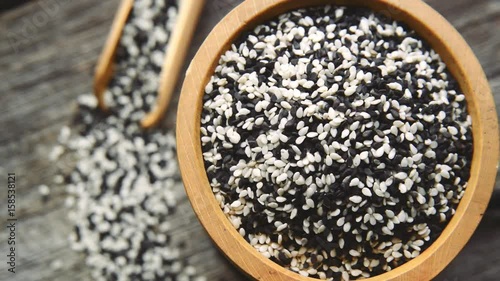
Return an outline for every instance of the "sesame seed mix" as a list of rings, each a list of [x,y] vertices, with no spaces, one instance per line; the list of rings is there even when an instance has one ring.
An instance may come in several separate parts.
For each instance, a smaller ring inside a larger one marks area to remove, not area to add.
[[[182,258],[183,241],[173,243],[170,233],[172,228],[169,221],[176,209],[176,202],[185,197],[176,161],[175,139],[171,131],[162,129],[146,132],[141,130],[137,123],[154,102],[158,83],[160,68],[177,11],[176,1],[158,1],[136,0],[131,14],[124,29],[116,59],[116,71],[108,92],[112,114],[104,115],[98,111],[96,98],[91,94],[83,95],[78,98],[79,110],[74,132],[68,127],[62,129],[58,140],[60,144],[51,154],[51,160],[72,159],[75,163],[73,171],[56,176],[54,183],[66,184],[69,195],[65,204],[70,208],[68,215],[75,228],[70,237],[71,248],[86,253],[86,265],[90,268],[93,280],[101,281],[116,280],[140,280],[205,281],[205,277],[197,275],[195,268]],[[46,188],[40,188],[41,194],[47,194]]]
[[[111,113],[130,122],[137,123],[155,106],[159,83],[158,75],[161,71],[169,38],[174,27],[177,15],[177,0],[141,0],[134,2],[133,8],[122,33],[117,51],[115,63],[115,73],[105,94],[106,104],[111,104]],[[132,108],[131,104],[137,105]]]
[[[223,211],[237,230],[255,249],[282,266],[302,275],[327,280],[351,280],[373,276],[386,272],[416,257],[438,237],[453,215],[467,185],[472,155],[471,117],[467,114],[465,97],[438,54],[408,27],[362,8],[322,6],[288,12],[246,33],[222,55],[211,79],[206,86],[201,121],[201,141],[206,170],[213,192]]]

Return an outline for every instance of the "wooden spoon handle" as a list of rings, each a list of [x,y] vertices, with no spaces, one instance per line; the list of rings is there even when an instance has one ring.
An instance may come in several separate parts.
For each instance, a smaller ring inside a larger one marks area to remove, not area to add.
[[[186,54],[200,14],[204,4],[204,0],[179,0],[179,13],[169,42],[167,48],[164,62],[160,76],[160,81],[157,100],[156,104],[153,110],[145,116],[141,122],[142,128],[149,128],[157,124],[163,116],[168,107],[182,67],[185,61]]]
[[[116,14],[104,48],[96,66],[94,82],[94,93],[98,101],[98,104],[101,110],[107,110],[107,107],[104,101],[104,93],[113,74],[114,70],[114,59],[124,26],[133,7],[133,0],[122,0],[119,8]]]

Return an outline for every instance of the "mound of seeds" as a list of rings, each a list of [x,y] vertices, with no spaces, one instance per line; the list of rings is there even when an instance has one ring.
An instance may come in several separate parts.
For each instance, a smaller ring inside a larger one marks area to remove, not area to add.
[[[69,174],[58,175],[54,181],[67,184],[68,197],[67,204],[70,208],[69,217],[75,225],[70,238],[72,249],[86,253],[86,264],[90,267],[93,280],[138,280],[203,281],[207,279],[197,275],[194,268],[181,258],[182,243],[178,245],[171,242],[169,219],[175,211],[176,203],[184,195],[176,160],[175,139],[172,133],[167,130],[143,132],[137,123],[150,109],[155,100],[161,66],[177,10],[175,1],[158,1],[136,0],[122,36],[116,60],[116,72],[107,93],[108,103],[113,114],[104,115],[99,111],[95,97],[91,94],[79,96],[79,114],[76,120],[77,133],[73,132],[67,127],[62,130],[59,139],[60,145],[54,149],[51,156],[55,161],[61,156],[76,159],[75,169]]]
[[[364,9],[325,6],[289,12],[257,27],[243,36],[223,54],[205,91],[201,125],[201,140],[206,170],[215,196],[224,212],[245,239],[265,256],[301,275],[330,280],[349,280],[377,275],[390,270],[417,256],[438,237],[454,213],[467,185],[472,154],[471,119],[467,112],[464,96],[437,53],[406,26]]]

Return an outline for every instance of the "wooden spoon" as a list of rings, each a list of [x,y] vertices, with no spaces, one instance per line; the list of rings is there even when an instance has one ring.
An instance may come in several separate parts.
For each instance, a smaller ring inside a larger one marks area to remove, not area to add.
[[[173,30],[168,44],[160,77],[157,101],[155,107],[141,121],[142,128],[149,128],[156,125],[163,116],[169,104],[185,59],[186,54],[200,14],[204,4],[204,0],[179,0],[179,10],[174,30]],[[114,71],[114,61],[118,44],[124,27],[133,6],[133,0],[122,0],[116,15],[105,46],[98,62],[95,73],[94,86],[94,93],[97,98],[99,107],[106,112],[107,108],[104,99],[104,94]]]
[[[107,107],[104,101],[104,93],[113,74],[114,70],[114,59],[123,29],[133,6],[133,0],[122,0],[119,8],[115,16],[110,33],[109,34],[106,43],[99,59],[95,70],[94,87],[94,93],[98,101],[98,104],[101,110],[107,111]]]

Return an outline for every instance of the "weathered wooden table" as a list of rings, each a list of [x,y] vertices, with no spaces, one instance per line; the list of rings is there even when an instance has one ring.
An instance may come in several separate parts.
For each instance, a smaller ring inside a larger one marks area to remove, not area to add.
[[[52,188],[50,200],[43,201],[36,187],[41,184],[51,185],[55,169],[48,158],[48,154],[55,143],[61,127],[69,123],[75,112],[75,100],[78,95],[91,91],[92,74],[94,65],[106,38],[118,0],[108,1],[91,0],[85,1],[53,0],[31,1],[31,2],[0,14],[0,153],[0,219],[2,226],[0,233],[0,280],[14,280],[18,281],[45,280],[61,281],[76,280],[91,280],[82,255],[72,251],[68,246],[67,237],[71,230],[64,204],[65,192],[63,188]],[[449,1],[429,0],[428,3],[444,15],[461,33],[472,47],[482,64],[491,84],[498,108],[500,102],[500,0],[461,0]],[[448,281],[477,280],[483,281],[500,279],[500,185],[497,180],[496,190],[482,222],[469,244],[443,273],[435,280]],[[188,240],[187,249],[181,254],[210,280],[247,280],[214,247],[196,219],[188,202],[184,199],[172,221],[175,230],[172,234],[174,240]],[[18,266],[16,275],[9,274],[6,267],[7,233],[3,225],[7,218],[6,195],[6,176],[9,171],[17,174]],[[188,56],[192,57],[205,37],[216,23],[241,0],[211,0],[207,3]],[[172,125],[175,117],[175,109],[173,105],[165,122]]]

